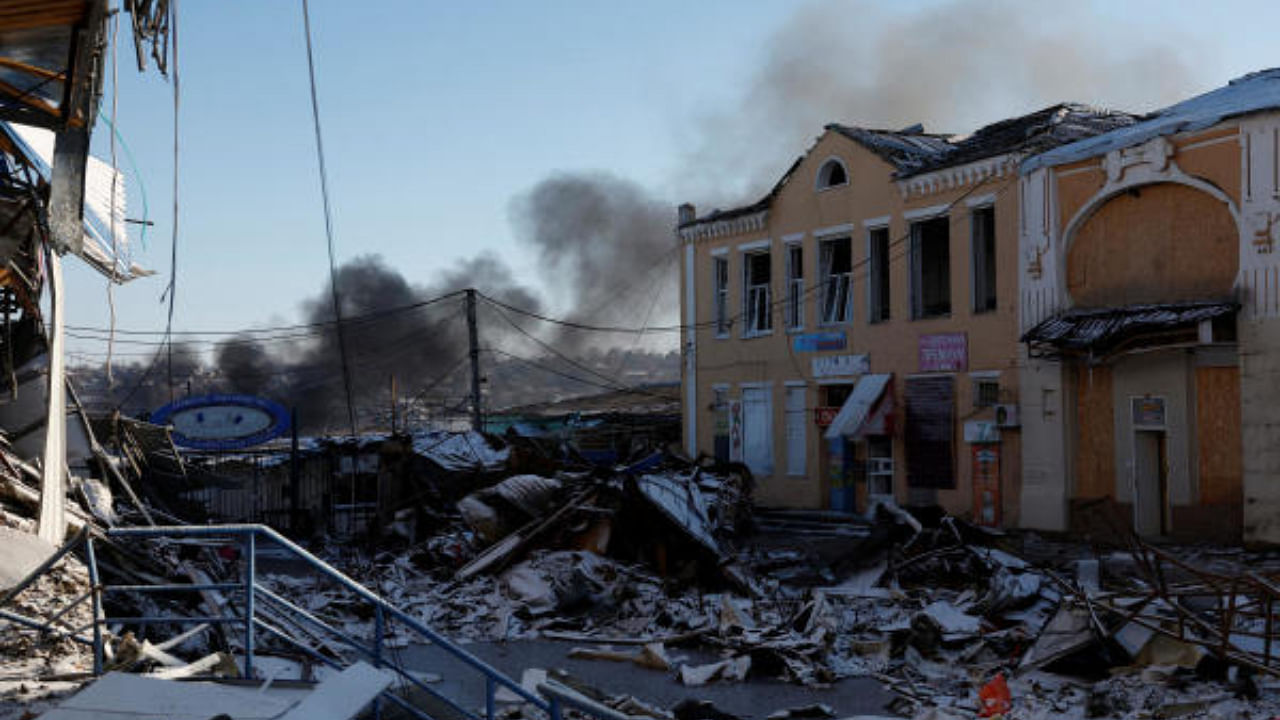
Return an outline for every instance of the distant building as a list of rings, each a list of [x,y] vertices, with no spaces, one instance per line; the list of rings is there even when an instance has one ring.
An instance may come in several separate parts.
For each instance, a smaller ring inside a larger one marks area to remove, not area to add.
[[[929,134],[919,127],[894,132],[831,124],[764,199],[749,206],[697,216],[691,204],[680,207],[677,233],[684,250],[682,277],[684,440],[687,451],[744,461],[756,474],[759,504],[861,511],[879,499],[944,508],[994,525],[1017,522],[1020,468],[1017,275],[1021,196],[1017,167],[1028,155],[1131,123],[1133,117],[1065,103],[983,128],[965,139]]]
[[[1021,373],[1023,457],[1022,523],[1030,527],[1085,531],[1132,528],[1142,536],[1280,543],[1280,206],[1280,70],[1267,70],[1232,81],[1229,85],[1164,109],[1129,127],[1047,152],[1024,163],[1020,184],[1024,210],[1018,257],[1021,315],[1027,360]]]

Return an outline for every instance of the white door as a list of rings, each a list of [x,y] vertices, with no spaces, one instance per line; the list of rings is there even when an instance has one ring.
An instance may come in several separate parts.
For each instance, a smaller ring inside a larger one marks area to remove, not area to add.
[[[806,472],[806,414],[805,410],[806,388],[802,386],[786,388],[785,404],[787,459],[787,473],[791,476],[804,476]]]
[[[771,388],[744,388],[742,392],[743,421],[744,462],[758,478],[767,477],[773,475]]]

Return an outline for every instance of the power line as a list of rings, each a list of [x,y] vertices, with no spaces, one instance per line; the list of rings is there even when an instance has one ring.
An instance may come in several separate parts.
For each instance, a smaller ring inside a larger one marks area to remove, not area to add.
[[[566,373],[543,364],[497,348],[485,348],[481,351],[500,355],[515,361],[557,376],[590,386],[621,393],[642,395],[667,399],[666,397],[658,394],[637,389],[623,388],[607,385]]]
[[[625,385],[616,380],[590,368],[574,360],[531,334],[522,328],[509,317],[499,309],[495,308],[495,312],[520,334],[534,343],[547,352],[576,368],[614,385],[613,389],[627,389]]]
[[[116,329],[116,334],[142,336],[168,335],[181,336],[229,336],[310,329],[318,330],[314,334],[323,334],[324,331],[340,322],[349,325],[379,320],[392,315],[423,308],[463,294],[466,290],[458,290],[424,300],[358,315],[344,317],[341,321],[335,320],[327,320],[296,324],[232,330],[174,330],[170,332],[161,330]],[[107,332],[108,328],[93,326],[77,326],[67,325],[68,330],[96,332]]]
[[[179,213],[180,105],[180,90],[178,28],[177,16],[178,0],[173,0],[168,7],[172,49],[173,143],[173,213],[171,235],[171,262],[170,281],[167,289],[168,301],[166,328],[166,336],[171,340],[176,295],[179,225]],[[173,379],[172,344],[168,350],[168,378],[170,401],[173,401]]]
[[[336,323],[335,328],[338,341],[347,410],[352,436],[357,434],[356,419],[353,401],[350,372],[346,352],[345,334],[343,330],[341,306],[338,286],[331,207],[328,185],[315,71],[313,45],[308,0],[301,0],[304,24],[310,95],[325,224],[332,304]],[[354,503],[354,483],[352,490]]]

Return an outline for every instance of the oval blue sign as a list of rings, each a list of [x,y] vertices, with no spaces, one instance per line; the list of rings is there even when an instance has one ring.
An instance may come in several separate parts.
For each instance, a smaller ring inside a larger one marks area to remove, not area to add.
[[[249,448],[285,434],[290,428],[290,414],[284,407],[270,400],[254,396],[233,394],[211,394],[187,398],[164,406],[153,413],[151,421],[157,424],[169,424],[173,426],[173,437],[175,444],[200,450],[231,450]]]

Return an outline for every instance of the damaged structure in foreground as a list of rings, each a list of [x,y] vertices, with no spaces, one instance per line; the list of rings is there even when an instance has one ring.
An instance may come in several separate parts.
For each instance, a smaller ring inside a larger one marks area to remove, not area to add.
[[[936,505],[985,525],[1108,534],[1134,529],[1143,536],[1271,544],[1280,541],[1277,446],[1275,321],[1280,271],[1273,258],[1280,238],[1280,139],[1280,70],[1246,75],[1219,89],[1142,117],[1065,104],[990,125],[962,138],[928,134],[918,127],[893,132],[831,125],[765,198],[750,206],[700,216],[682,205],[677,233],[686,252],[683,273],[685,448],[747,463],[757,475],[761,500],[778,506],[864,510],[884,498],[915,507]]]

